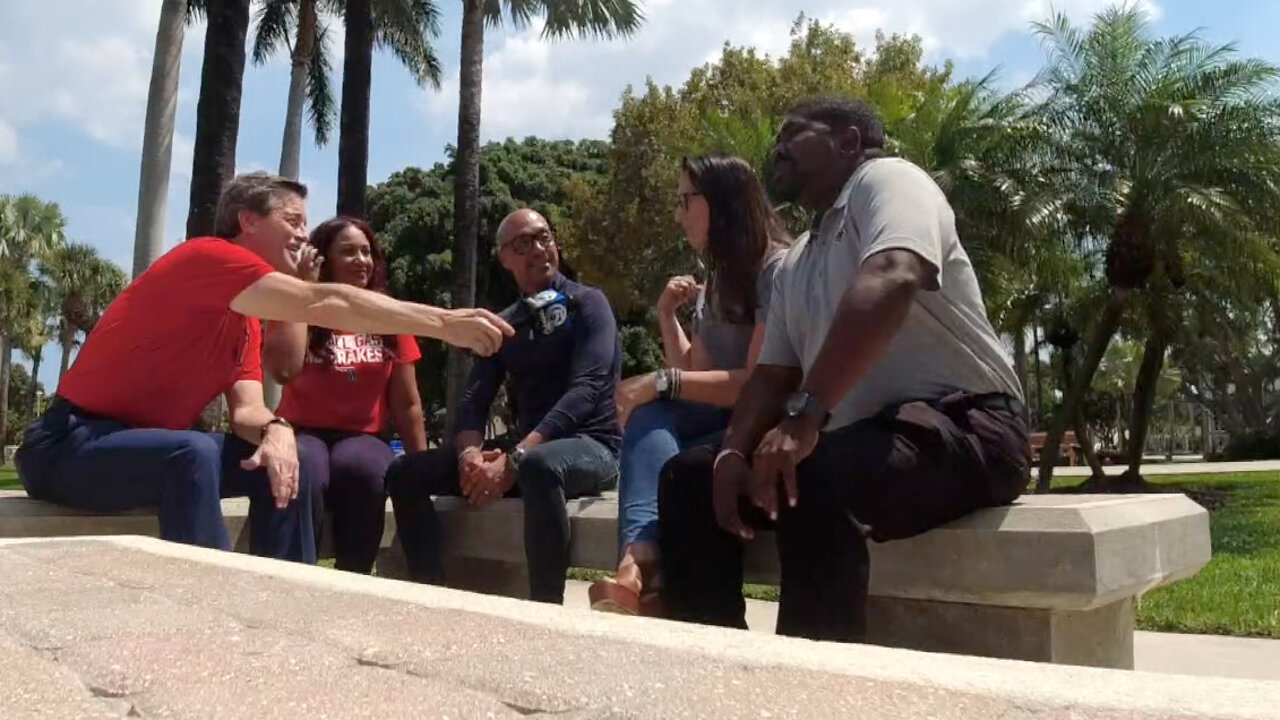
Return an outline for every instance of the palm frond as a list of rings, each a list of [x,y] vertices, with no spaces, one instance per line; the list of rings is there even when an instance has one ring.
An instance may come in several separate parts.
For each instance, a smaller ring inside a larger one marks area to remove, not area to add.
[[[191,25],[202,22],[206,19],[209,0],[188,0],[185,11],[185,24]]]
[[[308,116],[314,132],[316,146],[325,146],[330,138],[337,116],[336,103],[332,85],[332,55],[330,43],[330,26],[320,21],[317,25],[316,35],[308,65],[307,98]]]
[[[390,50],[406,68],[420,85],[430,85],[438,90],[442,75],[441,63],[431,43],[439,34],[439,11],[433,0],[374,0],[372,8],[377,44]]]
[[[631,36],[644,22],[644,16],[638,0],[541,0],[545,17],[543,36],[547,38],[559,38],[573,36],[584,39],[588,38],[601,39]]]
[[[253,62],[260,65],[264,63],[276,52],[282,49],[289,50],[292,31],[297,22],[298,0],[263,0],[255,14],[255,28],[252,55]]]

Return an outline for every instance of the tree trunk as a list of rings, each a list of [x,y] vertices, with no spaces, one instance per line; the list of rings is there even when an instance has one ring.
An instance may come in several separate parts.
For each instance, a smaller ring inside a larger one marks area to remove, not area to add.
[[[1015,372],[1024,394],[1028,401],[1024,407],[1024,421],[1030,423],[1030,409],[1027,366],[1027,342],[1025,326],[1020,326],[1015,329],[1013,334],[1014,346],[1014,362]]]
[[[373,40],[373,22],[371,12],[371,0],[347,0],[345,20],[346,33],[341,105],[337,202],[337,213],[364,218],[369,142],[369,118]]]
[[[132,276],[137,277],[163,253],[168,192],[172,158],[172,150],[187,2],[183,0],[163,0],[156,39],[144,127]]]
[[[297,33],[291,60],[291,72],[279,170],[280,175],[295,180],[299,178],[304,113],[310,60],[316,38],[317,14],[314,0],[302,0],[299,8]]]
[[[211,235],[215,232],[216,212],[221,193],[234,174],[246,49],[246,38],[249,22],[250,0],[221,0],[209,4],[194,148],[190,201],[186,231],[188,237]]]
[[[59,386],[63,377],[66,373],[71,363],[71,356],[75,340],[75,330],[61,330],[59,337],[62,352],[59,376]]]
[[[1081,453],[1084,457],[1092,472],[1093,478],[1105,478],[1105,472],[1094,448],[1085,418],[1081,407],[1075,414],[1072,426],[1081,449]],[[1070,348],[1064,348],[1061,353],[1063,366],[1062,371],[1064,386],[1070,387],[1072,383],[1073,373],[1074,354]]]
[[[1090,338],[1084,362],[1079,373],[1068,388],[1061,406],[1050,424],[1041,456],[1041,465],[1037,485],[1037,492],[1044,492],[1051,488],[1053,472],[1058,457],[1059,445],[1067,427],[1075,420],[1081,404],[1111,340],[1118,329],[1130,292],[1120,288],[1112,288],[1104,311]]]
[[[1144,345],[1143,356],[1134,387],[1131,419],[1131,441],[1128,454],[1128,475],[1135,479],[1140,478],[1140,471],[1160,374],[1165,360],[1166,343],[1162,334],[1154,329]]]
[[[464,0],[460,61],[460,88],[457,149],[455,158],[454,211],[454,244],[452,256],[453,284],[451,299],[453,308],[468,307],[475,305],[476,261],[479,226],[479,149],[482,94],[484,39],[484,0]],[[469,369],[468,357],[457,348],[450,348],[446,380],[446,437],[451,436],[457,405],[461,397]]]
[[[8,337],[0,332],[0,446],[4,445],[7,436],[9,400],[9,391],[12,355],[13,346]]]
[[[1044,405],[1040,349],[1039,326],[1033,323],[1032,328],[1032,347],[1034,371],[1036,401],[1036,423],[1043,423],[1044,413]]]
[[[39,384],[39,371],[42,363],[43,345],[33,350],[31,355],[32,365],[31,375],[32,381],[29,389],[28,398],[28,405],[32,410],[33,414],[38,416],[41,410],[36,406],[37,394],[37,388]],[[0,437],[3,437],[3,433],[0,433]]]
[[[310,59],[316,39],[317,21],[316,0],[302,0],[299,7],[298,25],[294,48],[291,58],[291,72],[279,168],[279,175],[296,181],[300,174],[300,162],[304,114]],[[264,397],[267,407],[273,410],[279,405],[282,388],[268,373],[264,378]]]

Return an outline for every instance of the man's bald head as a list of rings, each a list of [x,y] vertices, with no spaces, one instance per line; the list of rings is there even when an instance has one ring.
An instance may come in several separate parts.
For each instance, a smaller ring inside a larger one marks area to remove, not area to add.
[[[554,234],[546,218],[538,212],[528,208],[522,208],[511,213],[502,220],[495,234],[499,262],[511,273],[524,294],[533,295],[551,286],[559,270],[559,257]]]
[[[533,209],[527,208],[522,208],[509,213],[500,223],[495,234],[496,243],[501,247],[514,238],[536,228],[542,227],[549,228],[549,224],[545,217]]]

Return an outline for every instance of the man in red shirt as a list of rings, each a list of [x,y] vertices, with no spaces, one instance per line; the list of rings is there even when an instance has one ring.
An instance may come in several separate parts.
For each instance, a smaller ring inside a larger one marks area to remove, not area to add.
[[[250,496],[251,553],[306,562],[316,561],[312,508],[313,494],[320,485],[306,467],[299,469],[294,429],[265,406],[262,384],[260,319],[297,322],[368,334],[406,334],[435,338],[488,356],[513,329],[496,315],[480,309],[449,310],[404,302],[345,284],[305,282],[294,277],[299,249],[307,242],[306,187],[278,176],[257,172],[232,179],[219,203],[214,237],[192,238],[160,258],[115,300],[85,342],[47,411],[28,428],[16,459],[20,478],[31,497],[82,509],[107,512],[157,505],[162,539],[230,550],[219,502],[225,496]],[[202,409],[220,394],[226,395],[233,433],[208,434],[190,430]]]

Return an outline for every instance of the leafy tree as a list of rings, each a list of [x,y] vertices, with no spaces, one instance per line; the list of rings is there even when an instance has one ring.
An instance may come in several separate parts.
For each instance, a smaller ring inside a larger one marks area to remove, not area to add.
[[[1280,107],[1272,93],[1280,69],[1261,61],[1237,58],[1234,46],[1210,47],[1193,34],[1161,39],[1152,37],[1145,15],[1136,6],[1105,10],[1088,29],[1077,28],[1062,14],[1036,28],[1051,56],[1035,87],[1046,98],[1038,113],[1049,126],[1048,165],[1061,185],[1073,236],[1081,251],[1095,257],[1108,295],[1102,309],[1089,324],[1082,363],[1048,432],[1038,486],[1048,489],[1062,432],[1075,416],[1110,341],[1141,294],[1184,293],[1191,259],[1216,254],[1222,257],[1273,255],[1267,239],[1280,230]],[[1152,361],[1163,356],[1176,322],[1150,323]]]
[[[90,332],[109,305],[123,291],[128,279],[121,269],[101,256],[93,246],[76,243],[69,243],[58,248],[41,261],[41,273],[47,280],[55,310],[58,340],[62,347],[62,355],[59,378],[68,370],[72,351],[80,334]]]
[[[919,38],[879,37],[873,54],[863,53],[850,34],[801,16],[793,26],[788,54],[775,60],[750,49],[726,45],[717,61],[695,69],[679,89],[648,82],[642,93],[628,87],[614,116],[607,179],[599,183],[576,183],[572,189],[575,206],[582,209],[566,232],[585,279],[605,288],[621,315],[631,317],[648,311],[669,275],[684,272],[702,274],[673,221],[674,188],[682,155],[721,151],[742,155],[762,169],[767,154],[784,113],[801,99],[818,94],[842,94],[872,98],[890,118],[905,117],[920,92],[934,84],[944,83],[950,69],[924,68]],[[786,211],[795,231],[804,228],[808,218],[793,209]]]
[[[577,182],[601,183],[607,168],[607,144],[600,141],[549,141],[530,138],[487,144],[481,149],[480,264],[477,305],[497,310],[503,308],[519,296],[512,280],[493,255],[494,234],[500,221],[513,210],[527,206],[541,212],[557,230],[566,226],[579,210],[572,205],[568,187]],[[388,253],[390,291],[398,297],[443,306],[452,305],[450,277],[452,270],[455,162],[444,162],[427,169],[409,168],[393,174],[387,181],[371,189],[369,196],[369,218]],[[444,409],[446,349],[436,342],[423,346],[424,359],[419,365],[419,381],[427,411]],[[568,273],[572,274],[573,250],[561,252]]]
[[[459,307],[469,306],[475,301],[481,199],[480,158],[479,142],[485,29],[507,22],[516,27],[526,26],[536,17],[543,17],[542,37],[549,40],[572,37],[605,39],[631,36],[645,20],[638,0],[463,0],[460,61],[458,140],[454,159],[458,169],[454,189],[453,297]],[[467,371],[466,357],[459,350],[450,352],[448,391],[450,409],[460,395]]]
[[[36,406],[32,399],[45,393],[43,385],[33,378],[24,366],[15,363],[12,368],[4,391],[13,400],[9,407],[12,419],[5,431],[0,437],[0,445],[15,445],[20,444],[24,430],[36,417]]]
[[[37,312],[36,284],[32,280],[32,263],[59,248],[64,241],[65,221],[57,204],[43,201],[32,195],[0,195],[0,437],[5,436],[8,423],[7,412],[9,405],[9,377],[15,340],[25,334]]]

